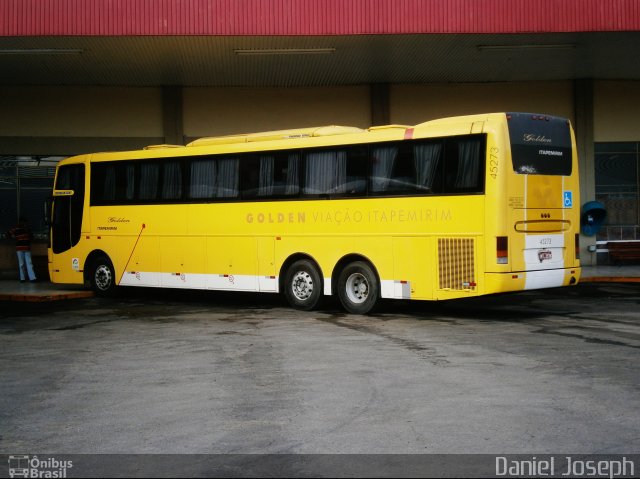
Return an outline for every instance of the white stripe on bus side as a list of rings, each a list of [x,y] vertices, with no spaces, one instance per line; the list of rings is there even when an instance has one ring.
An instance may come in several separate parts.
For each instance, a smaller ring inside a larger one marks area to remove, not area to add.
[[[226,290],[256,292],[279,292],[278,277],[272,277],[248,275],[233,275],[211,274],[146,272],[140,271],[129,271],[124,274],[120,286],[160,287],[211,290]],[[410,283],[393,280],[381,280],[381,297],[388,299],[411,299]],[[324,295],[332,295],[331,278],[324,278]]]

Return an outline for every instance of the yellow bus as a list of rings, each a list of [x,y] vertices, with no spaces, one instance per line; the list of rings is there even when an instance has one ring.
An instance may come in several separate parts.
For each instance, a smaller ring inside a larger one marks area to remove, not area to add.
[[[412,126],[391,125],[366,129],[332,126],[199,139],[185,146],[157,145],[137,151],[88,154],[61,160],[57,169],[53,197],[49,257],[50,279],[55,283],[89,284],[97,294],[110,295],[118,285],[133,286],[283,293],[292,307],[308,311],[317,307],[323,296],[336,295],[348,313],[369,313],[380,298],[440,300],[576,284],[580,278],[579,247],[579,181],[574,132],[568,120],[547,115],[516,113],[495,113],[439,119]]]

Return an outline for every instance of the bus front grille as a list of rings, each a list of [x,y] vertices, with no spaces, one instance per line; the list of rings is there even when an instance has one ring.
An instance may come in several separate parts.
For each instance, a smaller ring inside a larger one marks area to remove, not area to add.
[[[475,290],[476,286],[475,273],[475,239],[471,238],[438,238],[439,281],[439,288],[451,290]]]

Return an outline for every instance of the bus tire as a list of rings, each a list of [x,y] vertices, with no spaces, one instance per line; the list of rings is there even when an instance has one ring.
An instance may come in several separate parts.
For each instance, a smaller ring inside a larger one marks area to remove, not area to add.
[[[115,270],[109,258],[105,256],[99,256],[92,261],[90,269],[90,274],[89,278],[91,289],[95,292],[97,296],[108,297],[115,295],[116,283]]]
[[[379,281],[376,274],[372,268],[368,263],[361,261],[357,261],[347,265],[340,273],[338,280],[338,296],[342,305],[347,312],[354,314],[366,314],[372,311],[375,307],[379,299],[380,293]]]
[[[323,294],[321,276],[313,262],[305,259],[301,259],[293,263],[286,271],[284,283],[284,293],[287,300],[293,308],[307,311],[312,310],[317,307]]]

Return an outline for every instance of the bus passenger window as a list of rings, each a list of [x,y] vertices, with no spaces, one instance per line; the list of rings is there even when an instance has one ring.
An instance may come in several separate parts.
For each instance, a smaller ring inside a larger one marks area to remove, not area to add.
[[[139,177],[139,190],[138,198],[141,200],[156,200],[158,197],[159,165],[157,162],[148,162],[140,164]]]
[[[239,195],[239,167],[240,163],[238,158],[217,158],[213,157],[193,160],[191,166],[189,192],[189,199],[237,198]]]
[[[177,200],[181,198],[182,194],[182,176],[181,163],[178,161],[171,161],[163,163],[162,197],[162,199],[173,200]]]
[[[372,149],[371,191],[373,194],[392,195],[429,194],[440,191],[440,186],[442,146],[442,142],[438,141],[412,143],[402,142],[377,146]]]
[[[357,195],[366,193],[367,149],[362,147],[356,147],[345,150],[324,150],[307,152],[305,158],[305,169],[303,193],[307,195]]]
[[[345,151],[325,150],[323,151],[310,151],[306,154],[305,161],[305,179],[303,192],[307,195],[318,195],[341,194],[346,192],[347,168],[347,155]]]
[[[297,196],[300,191],[300,156],[297,154],[287,154],[286,167],[281,167],[281,177],[283,181],[284,193],[287,196]]]
[[[191,168],[189,192],[189,198],[194,199],[209,199],[214,197],[216,173],[216,161],[212,159],[199,159],[191,161]]]
[[[345,189],[345,193],[349,195],[361,195],[367,192],[366,191],[368,158],[368,152],[366,148],[360,147],[354,147],[347,150],[347,175]]]
[[[116,179],[115,165],[106,163],[108,164],[93,164],[91,167],[91,192],[90,201],[92,205],[99,205],[112,202],[115,200],[117,180]]]
[[[131,201],[134,199],[135,187],[135,165],[130,163],[128,164],[124,164],[117,168],[117,176],[118,178],[116,194],[116,199],[120,199],[124,201]],[[123,180],[120,180],[121,176]]]
[[[259,160],[258,189],[257,195],[261,197],[273,196],[275,187],[275,157],[272,155],[267,155],[265,156],[261,156]]]
[[[124,204],[130,202],[134,199],[134,175],[135,167],[131,162],[114,162],[94,163],[91,167],[91,195],[90,200],[92,205]]]
[[[233,198],[238,197],[239,191],[239,159],[219,159],[217,162],[217,175],[215,185],[215,198]]]
[[[291,196],[299,194],[299,155],[295,154],[283,154],[279,155],[271,155],[261,157],[260,162],[259,185],[259,196],[265,197],[272,196]]]
[[[242,185],[244,198],[262,198],[296,196],[299,192],[299,155],[295,153],[266,153],[259,156],[246,157],[242,161]]]
[[[414,146],[415,184],[415,189],[424,193],[431,193],[440,192],[440,184],[442,161],[441,162],[443,146],[441,141],[435,142],[423,142]]]
[[[446,147],[445,188],[445,193],[477,193],[482,192],[484,188],[484,184],[483,180],[484,176],[484,143],[482,135],[473,137],[459,138],[447,140]]]
[[[371,178],[371,191],[374,193],[383,193],[394,189],[394,185],[392,185],[392,175],[398,154],[399,147],[394,145],[385,145],[372,148],[371,163],[372,163]]]
[[[115,165],[107,165],[104,169],[102,178],[99,178],[104,181],[102,191],[102,196],[99,201],[106,202],[111,202],[115,200],[116,190],[116,176]],[[99,194],[98,186],[96,193]]]

